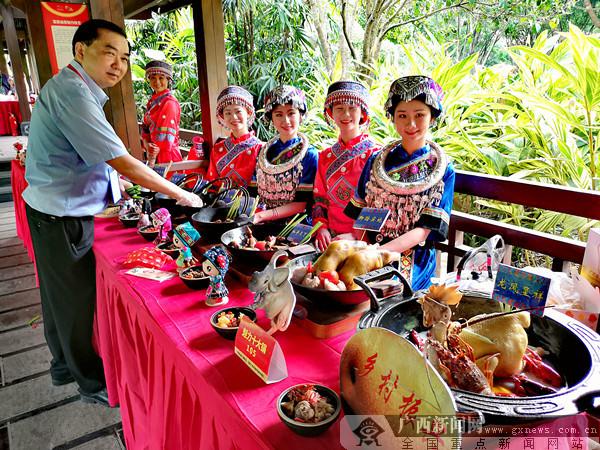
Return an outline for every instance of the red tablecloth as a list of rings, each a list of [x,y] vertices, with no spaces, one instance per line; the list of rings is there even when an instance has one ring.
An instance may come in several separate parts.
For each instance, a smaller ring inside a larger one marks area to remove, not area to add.
[[[22,193],[28,185],[25,179],[25,167],[20,165],[20,163],[16,160],[11,160],[11,180],[12,194],[14,205],[16,228],[17,236],[21,239],[28,254],[35,266],[34,252],[25,210],[25,203],[22,197]],[[36,271],[36,278],[37,276],[37,269]]]
[[[97,219],[94,250],[97,258],[97,342],[104,364],[111,404],[120,404],[124,432],[128,449],[283,449],[304,449],[309,446],[332,449],[340,448],[339,421],[321,436],[309,439],[294,434],[278,418],[275,407],[276,398],[286,388],[297,383],[321,383],[339,392],[339,363],[341,350],[351,333],[325,340],[316,340],[293,322],[287,331],[275,335],[286,357],[289,377],[278,383],[266,385],[234,354],[233,343],[217,335],[208,322],[215,309],[204,305],[205,292],[189,290],[178,278],[159,283],[123,274],[120,264],[128,252],[148,244],[131,229],[126,229],[115,219]],[[248,305],[253,301],[250,292],[238,283],[228,281],[230,305]],[[266,328],[268,321],[259,313],[259,324]]]
[[[16,101],[0,101],[0,135],[11,135],[10,117],[10,113],[14,114],[18,124],[20,124],[22,119],[19,106],[19,102],[15,100]]]

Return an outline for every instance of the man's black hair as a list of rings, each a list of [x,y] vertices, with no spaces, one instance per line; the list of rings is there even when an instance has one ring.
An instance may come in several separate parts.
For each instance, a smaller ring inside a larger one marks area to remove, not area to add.
[[[91,19],[80,25],[73,36],[72,45],[72,52],[75,57],[75,45],[77,42],[81,42],[89,46],[98,38],[98,30],[103,29],[117,33],[121,35],[127,40],[127,36],[124,30],[119,26],[109,21],[101,19]],[[127,41],[129,49],[130,49],[129,41]]]

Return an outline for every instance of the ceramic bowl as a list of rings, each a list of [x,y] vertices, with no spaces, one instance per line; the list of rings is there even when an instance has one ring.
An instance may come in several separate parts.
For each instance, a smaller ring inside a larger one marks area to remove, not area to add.
[[[193,270],[198,270],[202,271],[202,265],[194,265],[196,266],[191,266],[179,272],[179,276],[183,283],[191,289],[199,290],[200,289],[204,289],[208,287],[210,278],[208,276],[204,276],[200,278],[190,278],[189,275]]]
[[[158,235],[158,231],[154,226],[150,225],[144,227],[142,227],[138,229],[138,233],[147,241],[152,242]]]
[[[138,222],[140,218],[140,214],[127,214],[123,216],[119,218],[119,219],[124,226],[128,228],[136,227]]]
[[[289,387],[278,397],[276,406],[279,417],[283,423],[296,433],[303,436],[315,436],[320,434],[327,430],[337,419],[341,410],[341,403],[339,395],[334,391],[326,386],[315,384],[314,387],[319,394],[327,398],[329,402],[334,408],[333,414],[321,422],[313,423],[306,423],[297,421],[287,415],[282,408],[282,403],[289,401],[288,395],[291,390],[296,387],[305,385],[301,384]]]
[[[210,318],[210,322],[215,331],[223,337],[230,340],[234,340],[239,327],[234,327],[222,328],[217,325],[217,319],[220,313],[227,312],[233,312],[236,318],[242,313],[249,318],[252,322],[256,322],[257,317],[255,311],[248,307],[226,307],[214,313]]]

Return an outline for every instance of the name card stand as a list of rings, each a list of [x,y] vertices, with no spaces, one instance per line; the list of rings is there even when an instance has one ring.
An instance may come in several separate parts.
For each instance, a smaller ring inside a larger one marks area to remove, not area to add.
[[[361,210],[358,218],[354,221],[354,228],[356,229],[372,231],[379,232],[385,223],[390,213],[390,210],[386,208],[372,208],[366,207]]]
[[[235,340],[235,345],[234,350],[236,355],[262,380],[267,384],[277,382],[287,378],[288,374],[284,355],[277,341],[260,327],[246,318],[242,318]]]
[[[534,308],[531,312],[536,315],[543,316],[551,280],[548,278],[519,269],[504,264],[500,264],[496,278],[494,288],[492,295],[492,299],[512,306],[519,309]]]

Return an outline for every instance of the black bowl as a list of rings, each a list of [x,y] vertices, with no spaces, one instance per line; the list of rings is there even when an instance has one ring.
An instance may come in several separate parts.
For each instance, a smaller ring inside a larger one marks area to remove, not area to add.
[[[205,245],[218,243],[223,233],[230,230],[247,224],[252,223],[252,219],[245,216],[240,216],[234,221],[225,221],[230,207],[215,208],[207,207],[193,214],[191,218],[194,226],[199,232],[201,236],[199,243]]]
[[[123,225],[127,228],[131,228],[136,227],[139,220],[141,216],[138,214],[127,214],[123,216],[119,218],[119,219]]]
[[[179,249],[176,248],[172,249],[169,247],[174,247],[174,244],[170,241],[168,242],[162,242],[156,246],[156,248],[175,259],[179,256]]]
[[[220,313],[227,312],[233,312],[236,318],[239,317],[239,313],[242,313],[249,318],[252,322],[256,322],[257,317],[255,311],[248,307],[227,307],[229,308],[224,308],[212,314],[210,322],[215,331],[223,337],[230,340],[234,340],[239,327],[235,327],[223,328],[217,326],[217,319]]]
[[[193,269],[198,269],[202,270],[201,264],[197,265],[191,266],[179,272],[179,276],[186,286],[187,286],[191,289],[199,290],[200,289],[204,289],[208,287],[210,279],[210,277],[206,276],[199,278],[187,278],[184,276]]]
[[[149,226],[145,226],[138,229],[138,233],[147,241],[152,242],[158,235],[158,230],[152,225],[147,225]],[[147,231],[150,229],[154,229],[154,231]]]
[[[278,397],[276,406],[278,414],[282,422],[286,424],[291,430],[302,436],[315,436],[321,434],[331,426],[335,422],[339,415],[341,410],[341,403],[339,395],[334,391],[326,386],[315,384],[314,387],[317,392],[328,399],[334,408],[333,414],[323,421],[315,423],[307,423],[299,422],[288,416],[282,409],[282,403],[289,400],[287,396],[294,387],[306,385],[301,384],[289,387]]]

